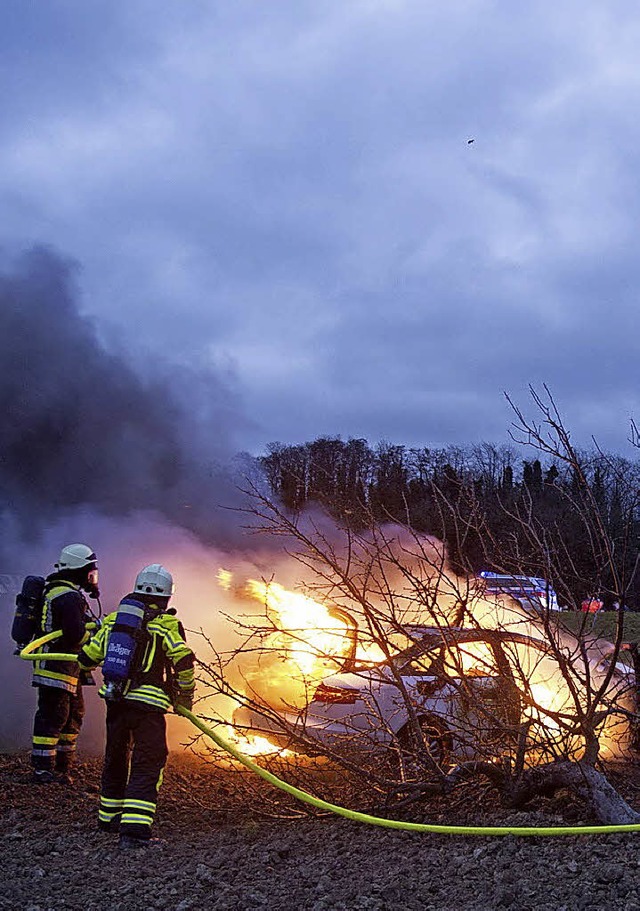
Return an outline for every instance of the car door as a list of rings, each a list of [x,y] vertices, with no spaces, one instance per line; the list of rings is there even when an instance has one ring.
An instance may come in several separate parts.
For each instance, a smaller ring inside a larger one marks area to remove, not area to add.
[[[449,723],[462,754],[484,757],[493,757],[512,747],[517,737],[522,711],[520,692],[517,686],[505,652],[497,636],[486,639],[478,638],[471,641],[448,644],[443,654],[443,667],[454,693],[449,699],[450,704]]]

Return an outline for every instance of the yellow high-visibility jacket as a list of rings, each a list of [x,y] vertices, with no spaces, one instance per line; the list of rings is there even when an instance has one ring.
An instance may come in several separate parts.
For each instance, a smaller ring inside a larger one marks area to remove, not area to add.
[[[125,687],[122,696],[126,701],[140,704],[152,710],[166,712],[178,695],[190,696],[194,690],[194,654],[187,644],[183,626],[173,613],[162,613],[157,604],[149,604],[148,608],[152,616],[145,625],[146,641],[138,663]],[[98,666],[105,660],[109,637],[117,616],[117,611],[108,615],[100,628],[80,652],[78,659],[81,668],[89,670]],[[104,683],[100,690],[100,696],[109,696]],[[135,593],[126,598],[139,598]]]
[[[87,602],[78,585],[63,578],[61,573],[53,573],[46,581],[40,625],[43,634],[58,630],[63,634],[57,641],[43,645],[42,651],[73,653],[79,650],[81,645],[89,637],[84,626],[90,619]],[[41,659],[34,662],[32,685],[60,688],[73,693],[77,690],[80,670],[78,663],[74,660],[66,661],[55,661]]]

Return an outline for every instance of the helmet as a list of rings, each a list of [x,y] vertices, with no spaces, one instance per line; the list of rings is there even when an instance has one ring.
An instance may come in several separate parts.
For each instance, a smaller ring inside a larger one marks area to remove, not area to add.
[[[73,544],[64,547],[60,554],[59,561],[55,564],[55,568],[59,570],[68,569],[76,569],[91,568],[95,567],[97,560],[96,554],[87,545],[81,544]]]
[[[160,564],[152,564],[143,568],[138,574],[135,583],[134,591],[139,593],[157,595],[166,598],[170,598],[174,590],[173,578],[171,574],[165,567]]]

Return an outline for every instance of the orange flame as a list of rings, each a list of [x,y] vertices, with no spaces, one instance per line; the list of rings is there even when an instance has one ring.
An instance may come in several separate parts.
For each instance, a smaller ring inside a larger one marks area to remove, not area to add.
[[[345,657],[348,644],[346,640],[347,624],[332,616],[326,607],[308,596],[286,590],[283,586],[274,582],[266,583],[251,579],[246,582],[246,593],[264,604],[268,614],[276,625],[292,638],[286,651],[287,658],[298,666],[300,672],[306,676],[315,677],[318,671],[325,672],[327,659]]]
[[[286,748],[282,748],[275,745],[264,736],[251,734],[242,734],[231,725],[227,725],[225,735],[226,739],[230,741],[239,751],[248,756],[263,756],[276,754],[282,757],[285,757],[293,755],[292,751]]]
[[[239,586],[234,586],[231,572],[221,569],[218,573],[218,581],[223,588],[262,603],[274,628],[265,641],[265,647],[256,663],[245,668],[243,675],[254,696],[276,709],[287,711],[305,706],[314,687],[324,678],[337,672],[353,645],[347,624],[331,613],[331,608],[306,595],[288,590],[278,583],[248,579]],[[527,689],[533,703],[526,711],[531,720],[541,725],[553,737],[561,734],[559,725],[549,713],[572,712],[572,697],[558,665],[552,658],[525,644],[510,649],[517,683]],[[476,597],[470,605],[474,623],[487,628],[513,630],[535,639],[541,639],[540,631],[530,616],[509,598],[488,600]],[[495,662],[487,643],[467,642],[458,652],[458,672],[470,676],[491,674]],[[251,755],[274,753],[287,754],[263,737],[247,736],[234,732],[233,739],[241,750]],[[606,757],[620,749],[618,732],[608,721],[601,745],[601,754]],[[369,662],[381,661],[385,656],[376,644],[359,641],[357,645],[357,659]]]

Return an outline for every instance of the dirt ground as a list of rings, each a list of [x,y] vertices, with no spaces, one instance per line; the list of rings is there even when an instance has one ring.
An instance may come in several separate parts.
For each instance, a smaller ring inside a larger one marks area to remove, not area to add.
[[[436,836],[392,831],[334,817],[293,816],[300,811],[288,797],[281,800],[266,783],[238,786],[240,772],[215,770],[188,754],[174,753],[167,768],[154,835],[162,840],[153,848],[131,855],[118,852],[116,837],[96,831],[100,761],[86,758],[74,785],[32,786],[26,755],[0,755],[0,909],[19,911],[141,911],[160,908],[175,911],[244,911],[248,909],[319,911],[484,911],[488,909],[551,911],[601,909],[640,911],[640,835],[624,835],[541,838]],[[451,810],[438,804],[424,808],[422,821],[510,825],[582,824],[591,822],[569,797],[518,813],[502,811],[490,793],[471,806]],[[632,804],[640,810],[640,767],[617,768],[610,776]]]

